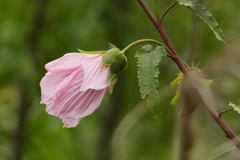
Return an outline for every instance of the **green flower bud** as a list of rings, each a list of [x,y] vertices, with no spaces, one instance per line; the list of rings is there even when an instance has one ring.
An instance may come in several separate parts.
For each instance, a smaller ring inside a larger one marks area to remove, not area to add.
[[[102,71],[105,66],[110,66],[110,74],[108,80],[111,81],[118,76],[119,73],[123,70],[127,68],[127,58],[122,51],[115,46],[111,44],[110,45],[110,49],[104,53],[102,59],[104,63],[103,64],[101,67],[101,69]]]

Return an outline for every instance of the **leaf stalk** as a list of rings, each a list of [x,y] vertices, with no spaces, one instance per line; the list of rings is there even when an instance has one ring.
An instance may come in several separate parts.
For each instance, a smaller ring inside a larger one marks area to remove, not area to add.
[[[167,14],[178,2],[176,1],[172,3],[169,8],[165,11],[160,20],[161,21],[163,21],[164,18]]]

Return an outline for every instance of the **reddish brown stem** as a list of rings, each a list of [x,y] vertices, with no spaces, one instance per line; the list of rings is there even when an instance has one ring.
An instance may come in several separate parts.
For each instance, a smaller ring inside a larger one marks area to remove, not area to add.
[[[143,0],[137,0],[141,6],[152,22],[157,29],[166,45],[171,51],[172,53],[170,56],[175,63],[176,63],[183,74],[186,75],[187,72],[185,67],[179,57],[173,45],[167,35],[164,29],[163,29],[161,21],[158,21],[151,12]],[[240,140],[227,124],[223,119],[216,111],[213,107],[211,107],[207,102],[206,103],[202,97],[202,102],[204,106],[205,106],[207,110],[217,123],[220,127],[226,134],[227,137],[232,140],[239,150],[240,150]]]
[[[202,99],[202,103],[210,114],[214,119],[220,127],[226,134],[227,137],[232,140],[238,149],[240,150],[240,140],[237,136],[227,124],[221,116],[221,114],[218,114],[215,109],[211,106],[205,101],[204,102],[204,98],[200,98]]]
[[[180,59],[172,43],[168,37],[162,25],[161,21],[157,20],[150,10],[149,9],[143,0],[138,0],[139,3],[154,25],[160,34],[167,47],[171,50],[172,54],[172,55],[169,56],[173,59],[173,60],[178,66],[181,71],[185,76],[186,72],[187,74],[186,69],[184,65]]]

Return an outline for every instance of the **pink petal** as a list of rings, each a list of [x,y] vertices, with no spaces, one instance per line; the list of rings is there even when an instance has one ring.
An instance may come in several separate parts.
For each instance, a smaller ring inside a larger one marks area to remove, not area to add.
[[[51,96],[51,98],[50,105],[47,105],[46,111],[50,114],[57,116],[59,115],[58,112],[59,110],[63,110],[65,105],[64,102],[69,99],[73,99],[75,97],[71,97],[71,96],[76,94],[79,93],[80,88],[82,83],[83,77],[82,67],[73,72],[60,83],[55,90],[55,91]]]
[[[60,84],[64,81],[65,78],[69,76],[72,72],[71,70],[66,70],[68,71],[61,71],[50,73],[52,72],[47,72],[47,73],[42,79],[40,83],[41,89],[42,99],[40,103],[43,104],[49,103],[50,100],[53,96],[56,91],[56,90]]]
[[[64,120],[63,121],[65,127],[75,127],[75,123],[79,122],[81,118],[85,117],[85,116],[89,115],[98,108],[106,92],[106,89],[102,90],[88,90],[82,94],[83,93],[79,93],[78,96],[77,100],[74,100],[74,102],[70,100],[68,102],[70,103],[66,104],[68,106],[67,109],[61,111],[59,117]]]
[[[96,110],[100,104],[105,94],[107,89],[99,90],[94,90],[90,89],[88,90],[83,92],[83,94],[79,93],[79,97],[77,99],[68,110],[64,110],[61,114],[61,115],[64,114],[65,116],[78,118],[81,117],[81,118],[86,116],[92,114],[92,112]]]
[[[108,78],[110,74],[110,67],[108,66],[104,67],[104,68],[101,72],[101,67],[103,63],[102,58],[102,54],[93,55],[81,54],[81,63],[83,67],[84,73],[84,77],[81,89],[81,91],[84,91],[88,89],[94,89],[98,90],[109,87],[112,85],[112,82],[110,82],[109,83]]]
[[[101,102],[104,96],[112,84],[112,83],[108,81],[108,77],[110,73],[110,67],[105,67],[101,73],[101,67],[103,63],[102,58],[102,54],[94,55],[90,55],[78,53],[69,53],[58,59],[54,61],[49,63],[45,66],[48,72],[42,79],[40,83],[42,95],[41,103],[46,104],[46,111],[50,114],[58,117],[62,119],[65,127],[75,127],[79,122],[82,118],[90,114],[97,109]]]
[[[63,127],[65,128],[76,127],[78,123],[79,123],[81,119],[79,118],[80,119],[67,118],[63,118],[62,120],[64,124]]]
[[[56,88],[54,93],[48,103],[46,110],[49,114],[60,117],[63,121],[65,127],[73,127],[77,124],[76,123],[80,121],[80,119],[90,114],[95,110],[97,109],[101,102],[108,88],[103,89],[101,90],[97,90],[89,89],[85,91],[80,91],[81,86],[83,77],[82,70],[83,69],[79,68],[66,77]],[[59,72],[53,72],[51,75],[57,74]]]
[[[81,54],[79,53],[68,53],[63,56],[45,65],[46,70],[51,71],[64,70],[71,69],[71,70],[76,68],[80,66],[81,64]]]

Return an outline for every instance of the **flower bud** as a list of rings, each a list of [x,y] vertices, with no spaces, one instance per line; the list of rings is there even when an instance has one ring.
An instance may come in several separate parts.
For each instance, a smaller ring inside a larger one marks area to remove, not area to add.
[[[122,53],[120,49],[119,49],[115,46],[111,44],[110,45],[110,49],[104,53],[102,59],[104,63],[103,64],[101,67],[101,69],[102,71],[105,66],[110,66],[110,74],[108,80],[111,81],[118,76],[119,73],[123,70],[127,68],[127,57]]]

